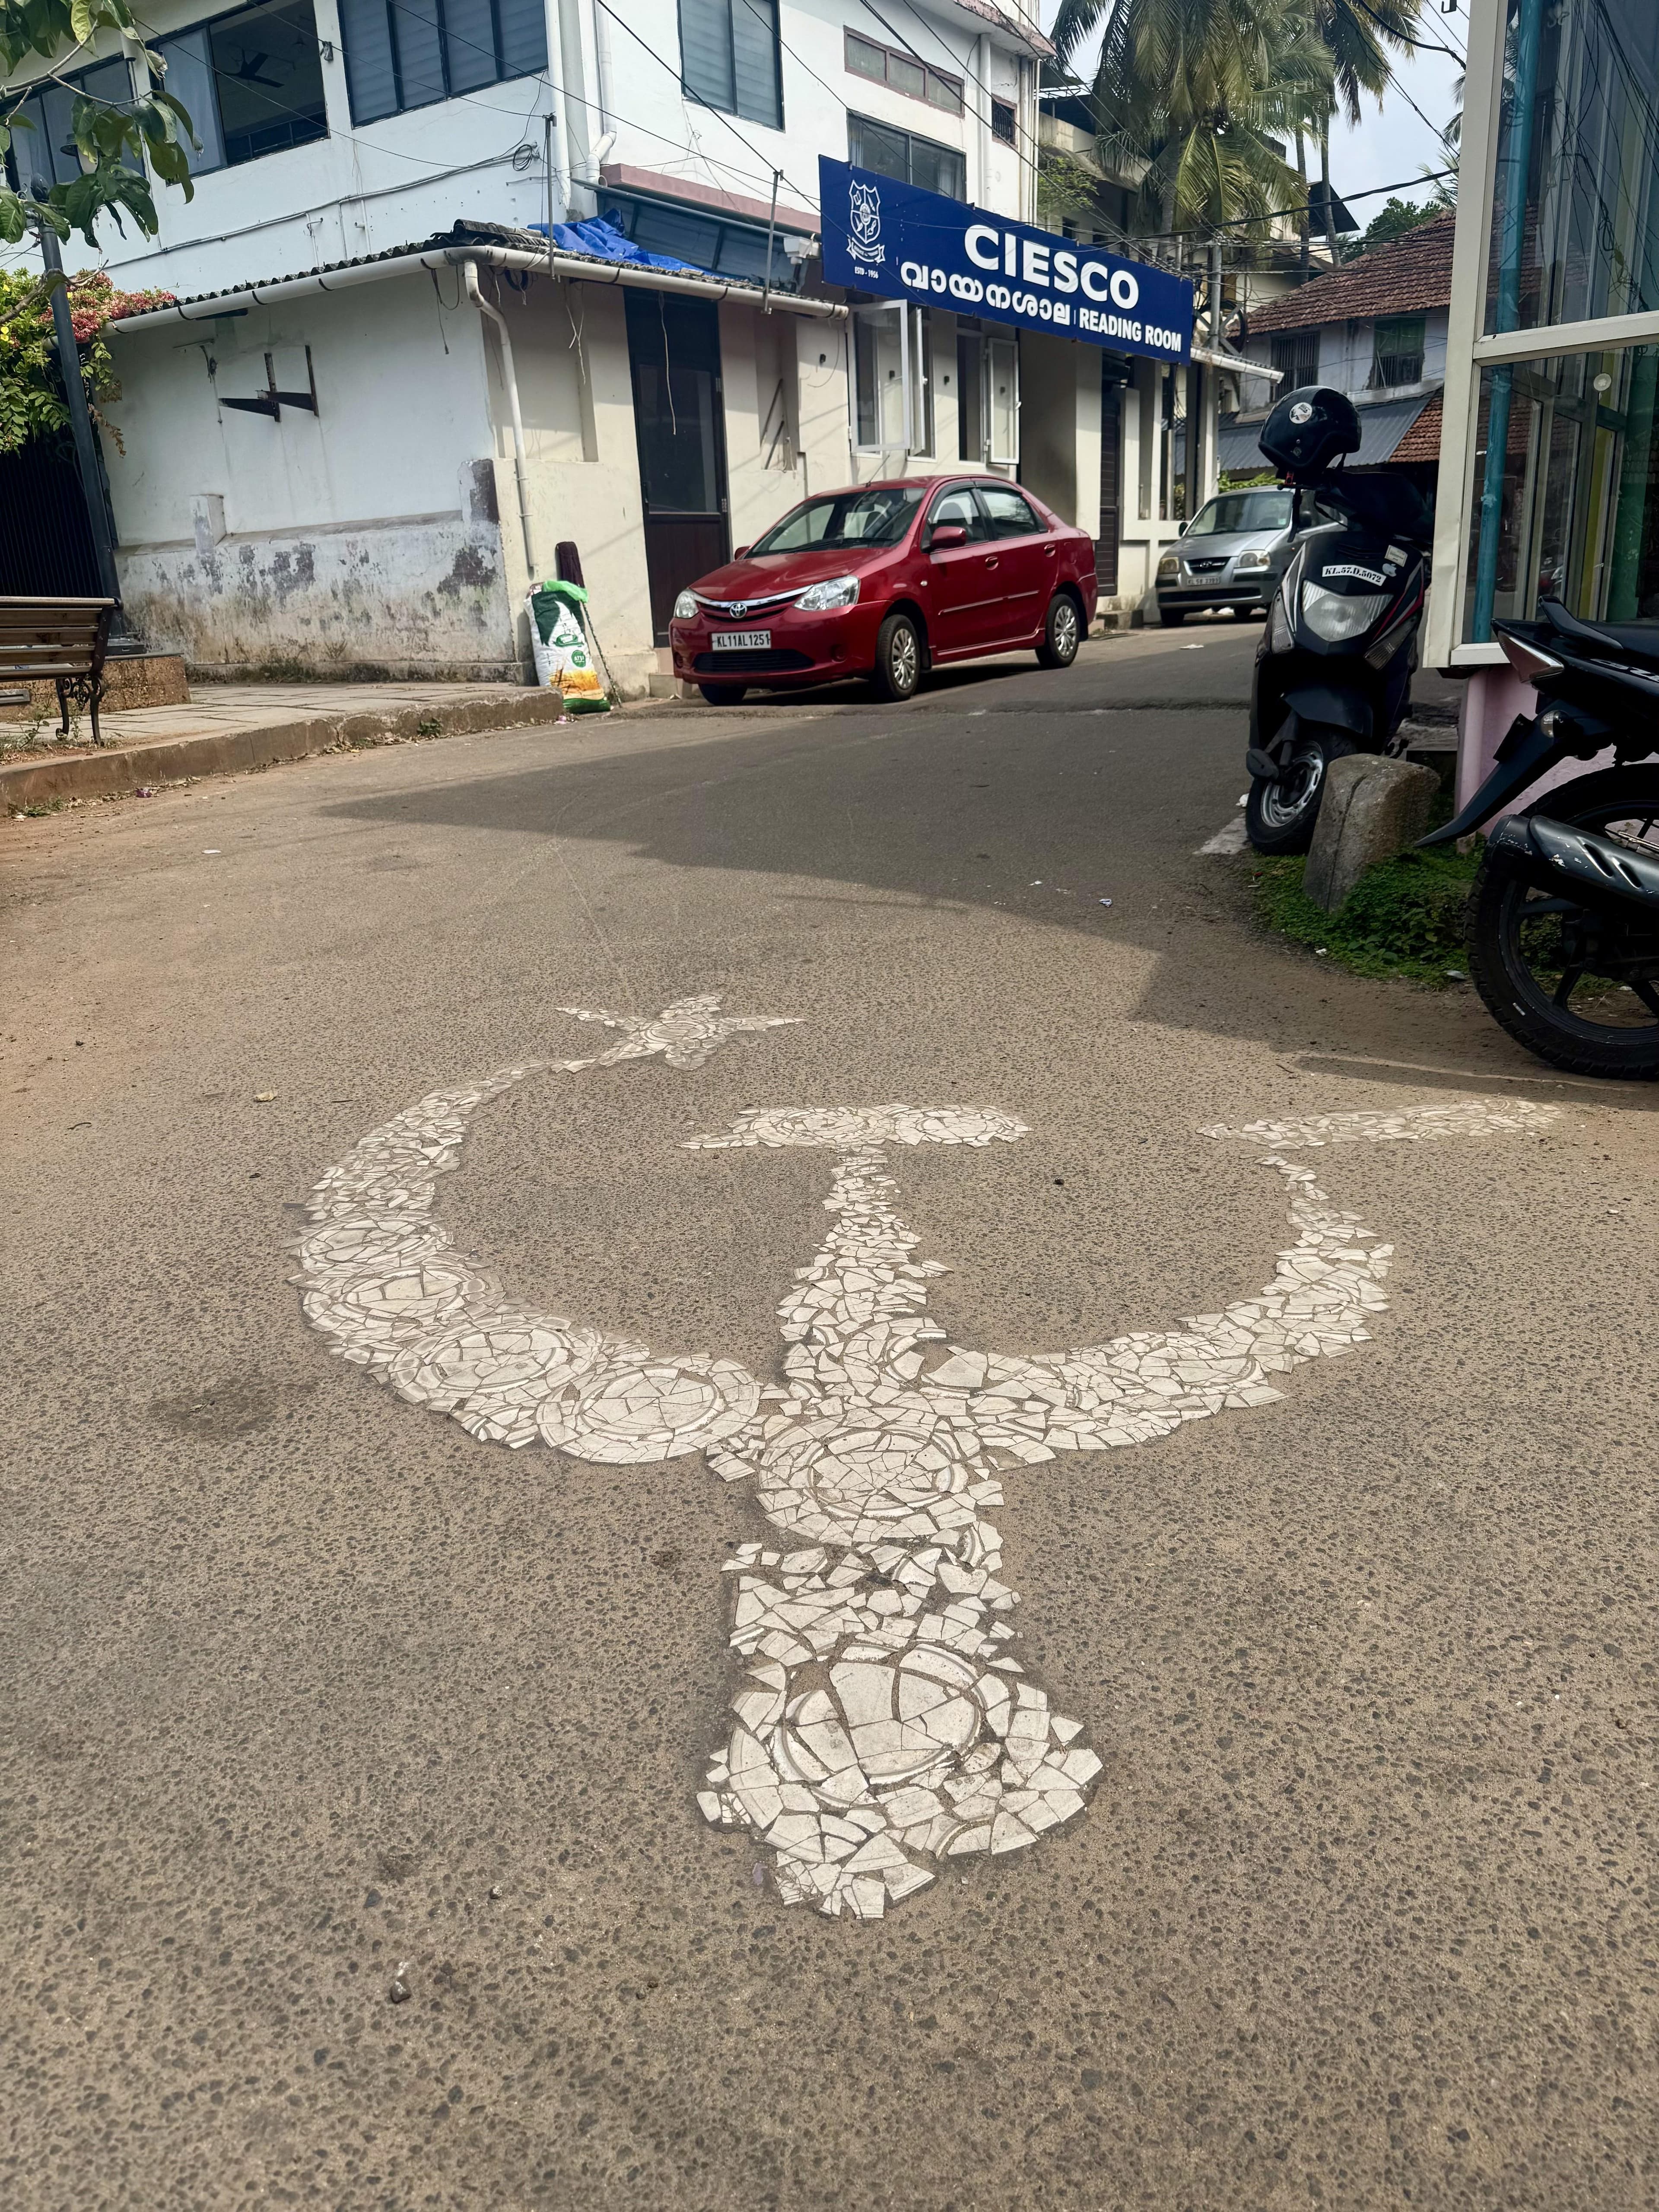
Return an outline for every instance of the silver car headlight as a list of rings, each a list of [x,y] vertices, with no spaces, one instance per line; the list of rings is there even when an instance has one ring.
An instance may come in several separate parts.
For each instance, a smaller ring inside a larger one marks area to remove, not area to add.
[[[673,618],[683,620],[696,619],[700,611],[698,602],[693,593],[688,590],[681,592],[677,598],[673,609]]]
[[[1271,567],[1271,556],[1267,549],[1248,549],[1237,557],[1234,572],[1238,575],[1267,574]]]
[[[830,611],[850,607],[857,603],[860,594],[860,583],[857,575],[847,575],[823,580],[808,587],[794,602],[797,611],[811,612]]]
[[[1158,563],[1157,575],[1158,581],[1174,581],[1179,579],[1179,562],[1176,556],[1166,554]]]
[[[1318,636],[1328,642],[1343,642],[1364,636],[1388,606],[1393,595],[1389,592],[1344,596],[1310,581],[1302,586],[1301,619]]]

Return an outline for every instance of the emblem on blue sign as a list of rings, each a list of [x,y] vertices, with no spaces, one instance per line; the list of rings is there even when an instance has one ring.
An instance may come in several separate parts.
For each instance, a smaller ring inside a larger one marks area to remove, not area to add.
[[[849,226],[851,234],[850,250],[854,262],[867,266],[872,274],[885,258],[884,247],[881,241],[881,211],[879,194],[876,186],[854,179],[850,183]]]

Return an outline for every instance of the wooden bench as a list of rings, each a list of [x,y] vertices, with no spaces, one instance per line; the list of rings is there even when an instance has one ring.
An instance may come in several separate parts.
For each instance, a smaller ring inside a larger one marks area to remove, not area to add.
[[[108,599],[58,599],[0,596],[0,683],[54,681],[65,737],[70,731],[72,702],[88,708],[94,744],[102,744],[98,713],[105,688],[104,668],[110,625],[117,603]]]

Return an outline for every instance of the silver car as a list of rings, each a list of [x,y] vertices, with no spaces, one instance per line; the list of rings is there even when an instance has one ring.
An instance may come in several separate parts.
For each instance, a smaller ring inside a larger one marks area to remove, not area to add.
[[[1219,493],[1206,502],[1189,524],[1183,526],[1178,545],[1160,557],[1155,586],[1161,621],[1165,626],[1178,626],[1189,612],[1229,608],[1239,617],[1264,611],[1289,554],[1291,538],[1293,493],[1274,486]]]

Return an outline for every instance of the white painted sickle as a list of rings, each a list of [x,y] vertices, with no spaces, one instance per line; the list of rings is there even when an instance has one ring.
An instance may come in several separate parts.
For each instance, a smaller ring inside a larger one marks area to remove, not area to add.
[[[926,1314],[926,1285],[938,1264],[915,1261],[885,1161],[891,1145],[1014,1141],[1025,1125],[988,1109],[769,1109],[691,1148],[821,1146],[838,1155],[829,1237],[781,1305],[787,1387],[765,1389],[735,1361],[672,1356],[519,1304],[462,1258],[431,1214],[437,1176],[456,1167],[471,1113],[538,1067],[583,1068],[582,1062],[528,1062],[425,1099],[368,1136],[315,1188],[297,1276],[307,1321],[410,1402],[451,1414],[478,1437],[518,1446],[538,1440],[586,1462],[655,1462],[702,1448],[728,1480],[753,1476],[761,1510],[792,1550],[741,1546],[732,1646],[747,1664],[732,1728],[698,1801],[709,1819],[765,1838],[783,1897],[866,1918],[932,1880],[941,1856],[1020,1849],[1080,1810],[1101,1764],[1010,1652],[1014,1594],[999,1581],[1000,1538],[983,1511],[1002,1503],[999,1469],[1075,1449],[1139,1443],[1196,1418],[1276,1398],[1269,1376],[1364,1340],[1390,1254],[1284,1152],[1344,1142],[1490,1134],[1542,1125],[1559,1109],[1461,1100],[1397,1115],[1353,1114],[1204,1133],[1257,1143],[1290,1185],[1297,1237],[1260,1295],[1164,1331],[1031,1360],[951,1346]],[[735,1029],[772,1025],[768,1017],[722,1022],[708,998],[680,1002],[653,1023],[601,1015],[629,1033],[605,1062],[660,1052],[675,1066],[696,1066]]]

